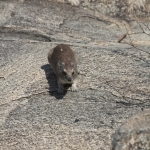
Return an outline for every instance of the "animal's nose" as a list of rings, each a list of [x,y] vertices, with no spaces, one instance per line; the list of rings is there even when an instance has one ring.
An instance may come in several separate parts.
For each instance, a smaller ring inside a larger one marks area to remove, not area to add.
[[[68,79],[69,83],[71,80],[70,76]]]

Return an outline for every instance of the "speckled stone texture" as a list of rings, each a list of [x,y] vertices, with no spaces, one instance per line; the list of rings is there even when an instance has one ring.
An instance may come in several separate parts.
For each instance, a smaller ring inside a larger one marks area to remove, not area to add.
[[[30,149],[42,150],[46,149],[53,150],[101,150],[107,150],[111,149],[112,135],[122,123],[132,116],[150,107],[150,36],[147,34],[143,34],[139,24],[133,20],[130,22],[124,21],[126,28],[123,24],[122,19],[104,15],[95,10],[96,2],[94,8],[84,5],[76,6],[45,0],[5,0],[0,0],[0,149],[10,150],[23,149],[29,150]],[[50,49],[61,43],[69,44],[72,49],[76,52],[79,58],[78,66],[80,73],[78,81],[78,85],[79,91],[75,93],[71,92],[69,87],[63,94],[56,93],[57,85],[54,73],[48,64],[47,55]],[[132,41],[137,47],[145,51],[133,48],[124,42],[117,43],[118,39],[122,34],[127,33],[128,28],[130,32],[131,41],[128,36],[124,39],[129,42]],[[145,31],[149,34],[149,30],[142,24]]]
[[[145,150],[149,150],[150,148],[150,108],[149,110],[145,110],[145,111],[139,114],[132,117],[124,123],[123,124],[116,132],[114,135],[112,146],[113,144],[113,146],[112,150],[140,150],[138,149]]]

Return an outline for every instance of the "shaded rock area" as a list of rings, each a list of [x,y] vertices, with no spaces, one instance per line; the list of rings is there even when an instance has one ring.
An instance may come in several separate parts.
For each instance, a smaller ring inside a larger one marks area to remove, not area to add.
[[[114,135],[113,144],[113,150],[131,150],[129,149],[136,150],[140,150],[138,149],[145,150],[149,150],[150,148],[150,110],[147,110],[143,112],[142,113],[135,116],[131,118],[122,125],[117,131]]]
[[[122,21],[118,18],[111,18],[99,14],[93,9],[82,5],[77,7],[66,4],[46,0],[4,1],[0,0],[0,5],[0,149],[60,149],[64,150],[87,149],[96,150],[103,149],[107,150],[111,148],[112,135],[119,126],[128,118],[150,107],[150,42],[149,30],[141,23],[142,29],[136,21],[126,22],[126,27],[123,26]],[[69,87],[63,95],[56,92],[57,86],[55,76],[47,61],[47,55],[50,49],[61,43],[69,44],[72,49],[76,52],[79,58],[78,66],[80,73],[78,84],[79,92],[72,93]],[[139,49],[134,48],[124,42],[117,43],[118,37],[127,32],[128,28],[130,31],[130,38],[127,36],[126,40],[135,44]],[[143,28],[147,34],[142,33]]]

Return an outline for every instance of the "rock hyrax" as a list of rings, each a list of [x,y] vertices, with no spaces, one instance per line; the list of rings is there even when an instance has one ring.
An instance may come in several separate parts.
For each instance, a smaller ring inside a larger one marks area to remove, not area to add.
[[[77,91],[78,90],[76,85],[77,83],[77,78],[78,74],[77,67],[77,63],[76,59],[75,54],[69,46],[65,44],[61,44],[59,45],[58,45],[54,48],[48,53],[48,60],[56,76],[58,85],[58,92],[61,93],[63,92],[64,88],[64,84],[72,84],[71,90],[73,91]]]

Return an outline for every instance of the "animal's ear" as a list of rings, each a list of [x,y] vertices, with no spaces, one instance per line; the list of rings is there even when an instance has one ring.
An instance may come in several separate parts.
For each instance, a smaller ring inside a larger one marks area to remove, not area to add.
[[[74,68],[76,68],[76,63],[75,62],[71,62],[71,66]]]
[[[57,66],[58,64],[58,69],[61,70],[63,70],[65,63],[60,61],[59,60]]]
[[[72,62],[71,61],[71,66],[74,67],[74,63]]]

